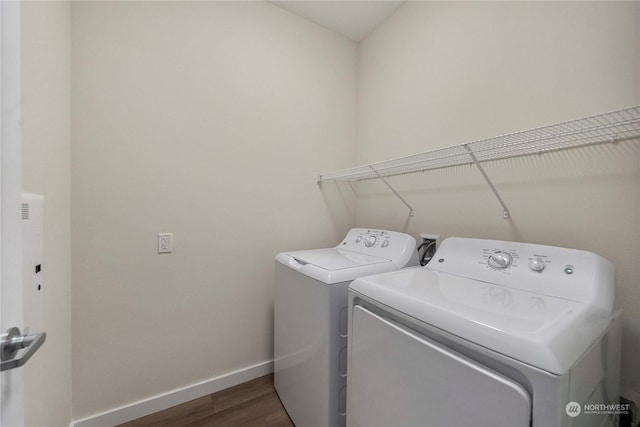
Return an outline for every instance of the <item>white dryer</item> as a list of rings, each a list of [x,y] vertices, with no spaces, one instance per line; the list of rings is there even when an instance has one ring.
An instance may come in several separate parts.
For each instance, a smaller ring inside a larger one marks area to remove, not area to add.
[[[615,408],[603,405],[619,403],[621,311],[617,310],[614,295],[614,270],[612,264],[595,254],[583,251],[530,244],[489,240],[450,238],[444,241],[428,266],[356,279],[349,288],[348,427],[396,426],[455,427],[512,427],[617,426]]]
[[[389,231],[366,229],[351,229],[341,243],[334,248],[279,253],[275,260],[274,331],[274,384],[279,397],[293,422],[300,427],[320,426],[324,427],[345,425],[346,405],[347,337],[348,311],[348,285],[357,277],[400,269],[409,265],[418,265],[415,239],[407,234]]]

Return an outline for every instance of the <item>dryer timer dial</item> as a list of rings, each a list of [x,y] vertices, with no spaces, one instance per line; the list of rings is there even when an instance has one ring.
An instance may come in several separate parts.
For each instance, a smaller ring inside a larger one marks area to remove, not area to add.
[[[509,267],[512,263],[513,259],[511,255],[503,251],[499,251],[489,256],[488,261],[489,266],[495,269],[505,269]]]

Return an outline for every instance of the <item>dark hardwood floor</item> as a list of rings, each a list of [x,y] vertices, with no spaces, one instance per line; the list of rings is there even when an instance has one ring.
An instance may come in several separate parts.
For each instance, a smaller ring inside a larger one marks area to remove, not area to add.
[[[217,426],[231,427],[240,426],[294,427],[276,394],[273,384],[273,375],[271,374],[218,392],[121,425],[118,427],[194,427]]]

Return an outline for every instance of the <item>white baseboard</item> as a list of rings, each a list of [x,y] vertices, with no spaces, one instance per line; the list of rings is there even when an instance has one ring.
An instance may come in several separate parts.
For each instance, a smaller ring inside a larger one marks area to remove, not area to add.
[[[72,422],[71,427],[106,427],[118,425],[157,412],[242,383],[269,374],[273,372],[273,361],[267,361],[201,382],[152,397]]]

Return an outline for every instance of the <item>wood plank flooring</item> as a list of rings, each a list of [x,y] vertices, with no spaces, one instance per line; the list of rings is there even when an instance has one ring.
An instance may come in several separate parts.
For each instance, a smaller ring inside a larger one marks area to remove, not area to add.
[[[239,426],[290,427],[294,426],[283,407],[275,391],[273,384],[273,373],[242,384],[221,391],[118,426],[121,427],[204,427],[215,426],[234,427]]]

